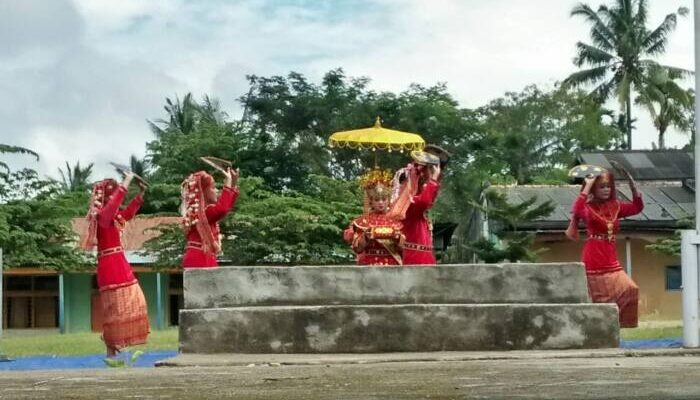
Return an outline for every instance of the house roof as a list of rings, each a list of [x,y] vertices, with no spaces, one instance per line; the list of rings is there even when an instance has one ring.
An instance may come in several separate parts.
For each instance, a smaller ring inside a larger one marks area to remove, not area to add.
[[[145,242],[160,235],[155,228],[162,224],[176,224],[180,222],[180,217],[172,216],[138,216],[128,222],[122,234],[122,244],[127,254],[133,253],[138,250],[142,250]],[[80,244],[85,236],[87,226],[87,222],[85,218],[73,218],[72,223],[73,231],[80,236]]]
[[[677,229],[677,221],[694,214],[694,192],[688,188],[679,184],[668,184],[664,185],[656,184],[640,184],[639,188],[644,200],[645,205],[644,210],[640,214],[627,218],[621,222],[622,229],[661,230]],[[532,230],[564,230],[568,224],[571,206],[580,189],[579,185],[549,186],[524,186],[494,186],[489,189],[505,193],[508,203],[517,204],[536,196],[538,205],[550,199],[555,207],[554,211],[548,216],[532,222],[520,225],[521,229]],[[631,201],[631,192],[627,186],[618,186],[617,196],[621,201]]]
[[[611,161],[616,161],[628,171],[635,180],[660,180],[664,181],[694,179],[694,160],[693,153],[683,150],[632,150],[630,151],[609,151],[582,153],[578,159],[579,163],[597,165],[613,171],[616,179],[627,179],[611,167]]]

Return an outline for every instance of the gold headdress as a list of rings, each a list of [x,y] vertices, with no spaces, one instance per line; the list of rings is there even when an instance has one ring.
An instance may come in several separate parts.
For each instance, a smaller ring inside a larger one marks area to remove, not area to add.
[[[367,197],[374,198],[384,198],[389,199],[391,196],[393,173],[389,170],[383,170],[376,168],[369,171],[360,177],[360,184],[365,192]]]

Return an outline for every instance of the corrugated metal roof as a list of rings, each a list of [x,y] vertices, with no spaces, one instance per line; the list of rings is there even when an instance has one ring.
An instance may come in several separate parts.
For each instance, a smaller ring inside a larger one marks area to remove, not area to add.
[[[695,194],[690,190],[686,188],[682,187],[663,187],[659,189],[666,195],[671,198],[674,203],[695,203]]]
[[[680,180],[694,178],[694,164],[692,152],[681,150],[634,150],[632,151],[609,151],[589,153],[582,153],[579,157],[579,163],[597,165],[613,171],[617,179],[625,179],[618,172],[613,170],[610,161],[616,161],[626,169],[637,180]]]
[[[676,221],[694,214],[694,194],[688,188],[676,186],[639,185],[645,204],[645,209],[639,214],[625,219],[642,223],[647,223],[656,227],[675,228]],[[554,204],[555,210],[548,216],[540,219],[539,222],[550,225],[554,224],[560,227],[568,223],[571,206],[580,190],[580,185],[568,185],[566,186],[493,186],[488,190],[496,190],[505,194],[509,202],[514,204],[536,196],[539,204],[548,200]],[[622,201],[630,201],[631,193],[627,186],[618,186],[618,198]],[[687,201],[678,203],[678,199]],[[536,228],[538,223],[534,222]]]

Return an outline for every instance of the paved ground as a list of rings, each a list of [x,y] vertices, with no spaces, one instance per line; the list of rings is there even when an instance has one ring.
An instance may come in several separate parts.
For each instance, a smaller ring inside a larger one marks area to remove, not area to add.
[[[163,368],[149,369],[35,371],[3,372],[0,376],[0,399],[178,399],[363,399],[584,399],[700,399],[700,356],[676,355],[651,357],[553,358],[530,358],[499,360],[439,361],[424,362],[402,361],[386,363],[351,364],[283,365],[272,364],[244,366]]]

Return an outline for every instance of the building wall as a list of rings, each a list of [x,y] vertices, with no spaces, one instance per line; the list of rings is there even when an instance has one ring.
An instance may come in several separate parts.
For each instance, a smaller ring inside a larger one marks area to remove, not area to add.
[[[641,320],[678,320],[682,319],[681,300],[681,290],[666,291],[666,266],[680,265],[680,258],[652,253],[644,248],[660,237],[646,236],[644,237],[631,239],[631,250],[632,278],[640,286],[640,295],[639,314]],[[538,262],[579,261],[583,243],[583,239],[576,242],[560,240],[554,241],[538,241],[536,245],[538,249],[548,249],[540,254]],[[619,259],[624,268],[626,264],[625,241],[621,240],[617,243]]]
[[[157,274],[153,272],[142,273],[138,273],[137,277],[144,293],[146,299],[151,329],[158,329],[158,327],[166,327],[166,324],[168,312],[168,298],[167,294],[168,290],[168,274],[164,273],[161,273],[161,287],[160,291],[161,297],[161,311],[160,316],[161,320],[160,324],[158,323],[157,296]]]
[[[87,273],[68,273],[64,275],[64,290],[65,302],[64,306],[65,318],[65,328],[66,332],[82,332],[91,330],[91,316],[92,308],[91,304],[92,294],[92,284],[93,274]]]

